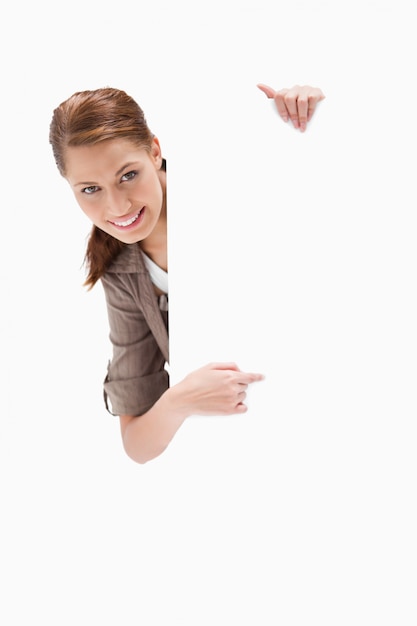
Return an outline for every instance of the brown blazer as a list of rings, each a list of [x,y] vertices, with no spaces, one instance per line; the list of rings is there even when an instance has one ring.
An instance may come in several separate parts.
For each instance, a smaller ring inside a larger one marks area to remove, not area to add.
[[[138,244],[127,244],[101,279],[106,299],[110,331],[110,339],[113,346],[113,354],[108,366],[107,375],[104,382],[104,395],[106,407],[113,415],[128,415],[139,416],[148,410],[169,386],[169,377],[165,367],[169,360],[168,321],[168,301],[166,296],[157,297]]]

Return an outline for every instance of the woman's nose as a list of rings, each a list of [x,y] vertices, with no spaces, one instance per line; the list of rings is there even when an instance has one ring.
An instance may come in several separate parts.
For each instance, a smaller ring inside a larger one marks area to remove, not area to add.
[[[125,215],[131,210],[132,204],[129,199],[125,192],[121,190],[111,190],[108,192],[107,203],[109,212],[115,217],[120,217]]]

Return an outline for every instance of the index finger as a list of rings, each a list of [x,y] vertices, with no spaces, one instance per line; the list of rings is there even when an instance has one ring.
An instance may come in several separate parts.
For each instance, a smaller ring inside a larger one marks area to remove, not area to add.
[[[241,372],[239,378],[238,382],[241,384],[245,384],[247,385],[251,383],[256,382],[263,380],[265,378],[263,374],[259,373],[249,373]]]
[[[275,93],[274,99],[277,110],[282,119],[287,122],[289,118],[290,112],[287,106],[285,98],[288,92],[288,89],[283,89]]]

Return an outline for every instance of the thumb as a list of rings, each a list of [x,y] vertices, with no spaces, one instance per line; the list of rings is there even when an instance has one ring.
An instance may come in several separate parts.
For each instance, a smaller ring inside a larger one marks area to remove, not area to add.
[[[231,370],[235,371],[240,372],[240,369],[235,362],[213,362],[208,365],[209,369],[224,370]]]
[[[275,94],[276,93],[274,89],[264,84],[257,84],[257,87],[269,98],[274,98]]]

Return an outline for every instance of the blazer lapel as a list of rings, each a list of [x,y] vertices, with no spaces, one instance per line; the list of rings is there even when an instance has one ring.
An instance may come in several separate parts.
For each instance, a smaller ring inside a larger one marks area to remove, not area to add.
[[[137,245],[138,255],[138,261],[140,268],[138,275],[138,287],[140,300],[143,312],[150,329],[156,340],[167,362],[169,362],[169,339],[168,332],[163,319],[158,303],[158,298],[155,293],[154,288],[144,262],[140,248]]]

